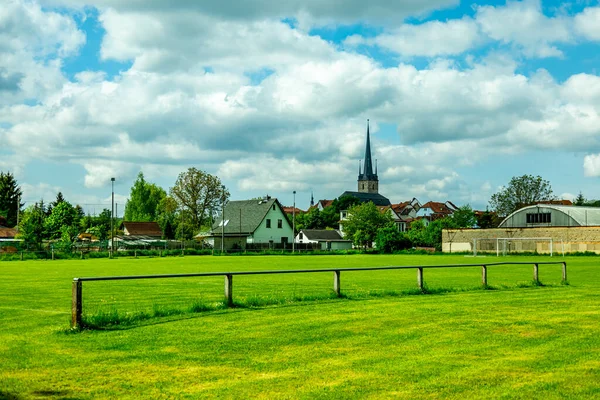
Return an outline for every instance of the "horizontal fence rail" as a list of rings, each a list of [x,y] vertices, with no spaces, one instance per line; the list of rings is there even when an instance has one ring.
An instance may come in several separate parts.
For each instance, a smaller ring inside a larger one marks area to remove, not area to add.
[[[567,282],[567,263],[563,261],[546,261],[544,262],[503,262],[468,264],[424,265],[365,267],[339,268],[311,269],[283,270],[245,271],[189,273],[177,274],[139,275],[123,276],[109,276],[73,278],[72,289],[72,328],[81,327],[83,307],[83,282],[125,280],[152,279],[180,278],[224,276],[225,280],[224,296],[227,306],[233,306],[233,276],[279,274],[316,273],[333,272],[334,276],[333,290],[338,297],[341,293],[340,278],[342,272],[417,269],[417,283],[419,290],[424,288],[423,269],[442,268],[482,267],[482,285],[487,286],[487,268],[491,266],[510,265],[533,265],[533,280],[539,283],[539,265],[545,265],[562,264],[562,282]]]

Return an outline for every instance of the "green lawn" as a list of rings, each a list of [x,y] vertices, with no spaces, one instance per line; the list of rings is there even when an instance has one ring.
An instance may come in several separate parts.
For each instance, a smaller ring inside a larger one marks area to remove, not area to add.
[[[570,286],[561,285],[560,265],[540,266],[541,287],[531,286],[532,266],[489,267],[488,283],[497,290],[481,290],[481,268],[425,270],[425,280],[430,290],[446,289],[446,293],[426,295],[405,295],[416,287],[416,271],[342,272],[342,291],[347,298],[331,299],[332,273],[249,276],[234,277],[234,300],[245,307],[151,318],[132,325],[69,333],[71,282],[75,276],[123,275],[225,271],[490,262],[508,259],[455,256],[351,256],[291,256],[199,257],[138,259],[0,262],[0,398],[308,398],[600,398],[600,257],[567,257]],[[223,298],[223,277],[208,278],[84,283],[84,313],[89,315],[116,310],[122,315],[165,310],[188,311],[192,303],[216,307]],[[551,259],[516,257],[513,261],[546,260]],[[279,303],[262,308],[249,305]]]

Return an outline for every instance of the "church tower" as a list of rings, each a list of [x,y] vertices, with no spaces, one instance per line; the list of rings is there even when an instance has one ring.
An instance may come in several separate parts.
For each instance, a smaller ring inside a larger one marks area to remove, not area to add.
[[[363,193],[378,193],[378,185],[377,164],[375,167],[375,173],[373,173],[373,165],[371,156],[370,139],[369,124],[369,120],[367,120],[367,134],[365,154],[364,167],[362,171],[359,163],[358,188],[358,192]]]

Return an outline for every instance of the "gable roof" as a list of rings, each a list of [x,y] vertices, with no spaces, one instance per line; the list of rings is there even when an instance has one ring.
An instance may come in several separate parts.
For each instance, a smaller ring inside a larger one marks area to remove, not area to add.
[[[391,202],[387,198],[382,195],[378,193],[368,193],[349,191],[345,191],[340,197],[348,195],[348,196],[352,196],[358,199],[361,203],[372,202],[377,206],[391,206]]]
[[[424,204],[423,204],[421,208],[427,208],[431,209],[433,213],[438,214],[449,215],[456,211],[457,207],[455,206],[450,202],[443,203],[430,201]]]
[[[17,230],[13,228],[0,227],[0,238],[5,239],[14,239],[17,234]]]
[[[291,215],[294,213],[294,209],[296,215],[304,213],[306,213],[307,212],[296,207],[290,206],[283,206],[282,209],[286,214]]]
[[[283,219],[291,226],[286,214],[283,211],[283,207],[276,198],[266,198],[268,199],[253,200],[229,201],[225,207],[225,227],[224,234],[252,234],[260,225],[269,211],[274,205],[282,211]],[[213,235],[218,235],[222,233],[222,229],[221,224],[222,220],[222,216],[218,216],[213,225]]]
[[[323,241],[345,241],[337,231],[333,230],[320,230],[306,229],[301,231],[308,240]]]
[[[127,222],[122,222],[122,227],[127,230],[128,234],[131,235],[154,236],[158,236],[162,237],[162,231],[160,227],[157,222]]]

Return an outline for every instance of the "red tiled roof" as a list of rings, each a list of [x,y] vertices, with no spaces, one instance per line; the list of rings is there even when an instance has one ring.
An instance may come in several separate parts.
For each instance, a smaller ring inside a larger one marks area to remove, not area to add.
[[[16,229],[12,228],[0,227],[0,238],[5,239],[14,239],[17,234],[17,233]]]
[[[294,207],[289,206],[283,206],[282,208],[285,213],[291,215],[294,213]],[[305,213],[307,212],[296,207],[295,210],[295,214],[298,214]]]
[[[319,200],[318,204],[319,202],[323,208],[324,208],[331,205],[333,202],[333,200]]]
[[[403,202],[396,204],[392,204],[392,209],[397,213],[401,213],[410,203],[409,201],[405,201],[407,202]]]
[[[157,236],[162,237],[162,231],[157,222],[124,222],[122,223],[124,230],[126,229],[129,235]]]
[[[429,208],[431,209],[433,213],[438,214],[450,215],[455,211],[451,209],[444,203],[430,201],[424,204],[423,204],[422,208]]]

